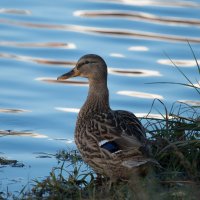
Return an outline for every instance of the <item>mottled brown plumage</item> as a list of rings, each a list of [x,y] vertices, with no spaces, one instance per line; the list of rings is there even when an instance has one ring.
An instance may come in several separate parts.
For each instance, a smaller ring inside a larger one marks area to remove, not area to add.
[[[88,96],[78,115],[75,132],[75,142],[85,162],[89,164],[97,173],[108,177],[113,181],[120,179],[127,179],[134,173],[142,173],[146,167],[148,162],[152,162],[148,155],[147,141],[144,130],[142,125],[135,115],[127,111],[117,110],[115,111],[110,108],[109,101],[109,92],[107,86],[107,67],[105,62],[99,55],[89,54],[80,58],[75,68],[71,71],[59,77],[58,80],[69,79],[67,78],[78,76],[88,78],[89,82],[89,91]]]

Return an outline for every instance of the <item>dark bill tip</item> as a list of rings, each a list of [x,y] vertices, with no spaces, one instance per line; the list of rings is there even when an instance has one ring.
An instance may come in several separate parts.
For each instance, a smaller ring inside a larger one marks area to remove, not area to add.
[[[57,80],[63,80],[68,79],[75,76],[74,70],[71,71],[62,75],[57,78]]]

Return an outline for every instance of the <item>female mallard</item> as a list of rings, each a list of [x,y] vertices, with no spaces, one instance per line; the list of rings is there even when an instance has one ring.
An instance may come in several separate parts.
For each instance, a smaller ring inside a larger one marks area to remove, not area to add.
[[[143,126],[134,114],[130,112],[121,110],[112,110],[109,105],[109,92],[107,86],[107,66],[104,60],[99,55],[89,54],[80,58],[74,69],[58,78],[58,80],[62,80],[78,76],[88,78],[89,82],[89,92],[86,101],[80,110],[76,124],[75,135],[75,142],[82,156],[83,160],[87,163],[94,169],[96,173],[109,177],[112,181],[119,179],[128,179],[132,173],[143,173],[143,169],[145,169],[146,164],[151,160],[146,156],[148,155],[147,142]]]

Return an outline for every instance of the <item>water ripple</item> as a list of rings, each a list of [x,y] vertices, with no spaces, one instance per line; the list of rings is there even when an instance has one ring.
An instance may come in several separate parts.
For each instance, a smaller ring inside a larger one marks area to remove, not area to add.
[[[33,133],[28,131],[20,131],[4,130],[0,130],[0,137],[7,136],[21,136],[26,137],[41,138],[48,138],[48,136],[37,133]]]
[[[0,57],[9,59],[13,59],[22,61],[27,62],[32,62],[40,64],[51,65],[60,65],[66,67],[76,66],[76,61],[69,61],[51,60],[42,58],[38,58],[20,55],[4,53],[0,53]],[[116,75],[127,76],[138,76],[142,77],[153,76],[162,76],[159,71],[152,70],[134,69],[135,70],[131,69],[110,68],[109,66],[108,71],[108,73]],[[66,81],[58,81],[54,80],[51,78],[37,78],[37,80],[40,80],[48,82],[59,82],[66,83]],[[83,84],[88,84],[84,82]]]
[[[48,77],[39,77],[35,79],[35,80],[39,81],[43,81],[49,83],[61,83],[77,86],[88,86],[88,82],[84,81],[72,80],[58,80],[54,78]]]
[[[172,59],[172,61],[168,59],[160,59],[156,62],[163,65],[175,66],[174,65],[174,64],[178,66],[179,67],[195,67],[197,65],[195,60],[191,60],[179,59]],[[198,64],[200,61],[200,60],[197,60]],[[172,62],[173,60],[173,64]]]
[[[140,118],[152,118],[159,119],[163,119],[163,115],[159,114],[147,113],[135,113],[136,116]],[[80,109],[79,108],[75,108],[59,107],[55,107],[56,110],[64,112],[73,113],[79,113]],[[170,117],[169,115],[168,117]]]
[[[200,20],[196,19],[181,18],[173,17],[163,17],[147,13],[143,12],[130,12],[126,10],[122,10],[118,11],[114,10],[100,11],[79,10],[81,11],[76,11],[74,12],[74,16],[89,17],[93,18],[96,17],[108,17],[124,19],[137,20],[149,22],[154,23],[159,23],[167,25],[184,25],[188,26],[193,25],[200,26]]]
[[[4,46],[9,47],[7,46],[13,47],[17,47],[24,48],[22,47],[31,48],[57,48],[72,49],[76,49],[76,45],[73,43],[66,43],[52,42],[40,43],[42,42],[38,43],[18,42],[4,41],[0,41],[0,46]]]
[[[168,7],[186,7],[199,8],[200,6],[200,4],[195,2],[189,1],[176,0],[170,1],[171,0],[166,1],[152,0],[141,0],[137,1],[131,0],[108,0],[110,1],[102,0],[96,0],[96,2],[114,3],[119,4],[124,4],[136,6],[151,6]]]
[[[150,99],[163,99],[163,96],[155,94],[141,92],[135,91],[118,91],[117,94],[122,95],[133,97],[141,98]]]
[[[76,63],[77,62],[65,61],[49,60],[42,58],[38,58],[26,56],[14,54],[4,53],[0,53],[0,57],[8,59],[13,59],[22,61],[31,62],[38,63],[38,64],[55,65],[66,65],[64,66],[75,65]]]
[[[0,113],[18,113],[31,112],[30,110],[21,109],[17,109],[5,108],[0,108]]]
[[[186,100],[178,100],[180,101],[178,102],[185,103],[191,106],[200,107],[200,101]]]
[[[127,49],[130,51],[149,51],[149,48],[145,46],[131,46]]]
[[[125,58],[125,55],[118,53],[110,53],[110,56],[113,57],[121,58]]]
[[[123,29],[102,28],[93,27],[76,25],[64,25],[40,24],[28,22],[16,21],[17,20],[0,19],[0,23],[2,23],[17,26],[22,26],[30,28],[38,28],[56,30],[70,31],[74,32],[85,33],[90,33],[104,35],[110,36],[125,37],[142,38],[152,40],[161,40],[166,41],[181,42],[185,42],[187,41],[193,43],[200,43],[200,37],[188,37],[172,35],[163,34],[159,34],[151,32],[146,32],[138,31]]]
[[[198,82],[194,84],[193,84],[196,88],[200,88],[200,81]]]
[[[162,76],[159,71],[152,70],[134,69],[135,70],[131,69],[127,69],[113,68],[108,68],[108,72],[111,74],[124,76],[128,76],[133,77],[131,76],[138,77],[142,77],[157,76]]]
[[[31,13],[32,12],[28,10],[14,9],[9,9],[1,8],[0,11],[0,15],[1,13],[6,14],[13,14],[26,15],[30,15]]]
[[[166,117],[166,115],[159,114],[149,113],[134,113],[138,118],[153,119],[164,119],[162,118]],[[167,115],[167,116],[168,119],[173,118],[171,116]]]
[[[55,107],[56,110],[66,112],[75,113],[79,113],[80,109],[76,108],[69,108],[59,107]]]

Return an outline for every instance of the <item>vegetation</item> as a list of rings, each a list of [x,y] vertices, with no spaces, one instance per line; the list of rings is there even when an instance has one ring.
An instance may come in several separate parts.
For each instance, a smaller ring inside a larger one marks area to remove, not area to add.
[[[192,106],[179,102],[174,103],[170,109],[167,109],[163,102],[159,100],[154,100],[149,114],[142,120],[147,132],[152,149],[152,154],[162,167],[154,168],[150,174],[145,178],[135,177],[126,182],[118,182],[112,185],[107,179],[103,178],[99,179],[96,175],[83,161],[77,151],[60,151],[55,155],[58,161],[58,166],[52,169],[49,176],[42,181],[35,180],[34,185],[31,190],[23,189],[18,197],[13,197],[16,199],[89,199],[105,199],[113,200],[117,199],[138,200],[156,199],[169,200],[185,200],[189,199],[192,200],[199,199],[200,193],[200,107],[196,106]],[[199,83],[195,84],[174,64],[177,69],[186,79],[189,83],[175,83],[195,88],[193,89],[200,94],[200,88]],[[196,58],[191,47],[191,50],[197,63],[198,75],[200,75],[200,68]],[[151,114],[156,112],[161,118],[153,118]],[[157,110],[158,104],[162,105],[164,112]]]
[[[173,173],[173,177],[177,179],[189,179],[195,181],[200,181],[200,127],[199,108],[194,108],[188,105],[180,103],[175,103],[172,107],[169,113],[165,107],[165,115],[162,115],[161,119],[147,119],[146,125],[148,129],[150,136],[153,154],[155,158],[161,165],[163,167],[160,172],[168,173],[168,179],[169,177],[169,173]]]
[[[85,164],[77,151],[69,151],[71,152],[62,151],[56,154],[58,161],[58,166],[53,169],[50,174],[49,177],[42,181],[35,181],[35,185],[31,191],[21,193],[21,199],[96,199],[111,199],[115,200],[119,199],[142,200],[153,199],[157,200],[164,199],[185,200],[189,199],[194,200],[198,199],[200,192],[200,134],[199,108],[190,106],[182,103],[175,103],[169,111],[160,100],[154,100],[151,111],[143,120],[147,131],[152,148],[152,154],[156,160],[160,163],[161,167],[155,169],[145,178],[136,177],[132,178],[127,182],[120,182],[110,185],[109,180],[103,179],[98,179],[93,171],[87,166]],[[151,114],[157,107],[156,103],[159,103],[163,105],[165,111],[165,115],[161,115],[160,119],[150,118]]]

